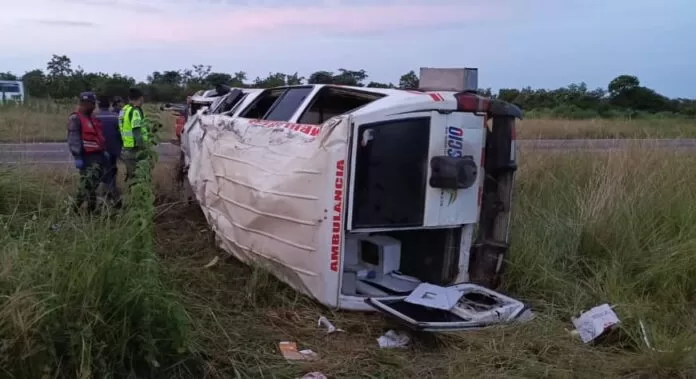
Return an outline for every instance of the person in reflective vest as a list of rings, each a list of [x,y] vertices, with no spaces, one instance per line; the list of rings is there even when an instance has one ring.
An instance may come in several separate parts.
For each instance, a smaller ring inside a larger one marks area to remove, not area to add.
[[[110,110],[110,100],[108,96],[100,96],[98,99],[98,111],[96,117],[101,123],[106,144],[106,149],[109,155],[109,159],[103,177],[103,181],[106,187],[109,200],[118,208],[122,206],[120,193],[117,183],[117,175],[118,173],[117,160],[120,156],[122,147],[122,140],[119,129],[118,120],[118,114]]]
[[[80,93],[78,109],[70,115],[67,128],[68,130],[67,137],[69,149],[74,158],[75,166],[80,172],[79,185],[74,206],[75,210],[78,210],[87,199],[89,213],[95,211],[97,203],[97,190],[102,178],[105,165],[109,158],[106,149],[106,144],[101,123],[93,115],[96,105],[96,96],[91,92]]]
[[[134,88],[129,91],[129,102],[121,110],[118,117],[119,125],[123,143],[123,149],[121,155],[126,167],[126,181],[132,184],[131,180],[134,176],[138,161],[145,158],[142,154],[149,142],[149,133],[142,109],[143,99],[143,93],[139,90]]]

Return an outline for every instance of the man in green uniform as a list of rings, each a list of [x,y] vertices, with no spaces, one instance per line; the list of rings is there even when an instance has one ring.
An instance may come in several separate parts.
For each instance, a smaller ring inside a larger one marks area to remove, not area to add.
[[[129,90],[128,103],[123,107],[119,113],[119,127],[121,134],[123,143],[122,158],[126,167],[126,180],[130,185],[132,179],[135,175],[136,168],[139,161],[146,158],[144,154],[150,138],[150,134],[144,115],[142,108],[143,100],[143,93],[139,90],[135,88]]]

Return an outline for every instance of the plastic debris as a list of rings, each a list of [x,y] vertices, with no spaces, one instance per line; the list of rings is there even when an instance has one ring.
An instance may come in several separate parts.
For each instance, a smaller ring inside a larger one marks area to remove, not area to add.
[[[300,379],[328,379],[327,376],[320,372],[311,372],[306,374]]]
[[[576,329],[583,343],[588,343],[593,341],[616,327],[620,322],[618,317],[609,304],[603,304],[580,314],[578,318],[573,318],[572,322]]]
[[[215,256],[211,261],[204,266],[204,268],[210,268],[216,265],[219,260],[219,256]]]
[[[284,358],[289,361],[314,360],[318,359],[318,354],[309,349],[302,350],[298,351],[297,343],[288,341],[279,342],[279,348]]]
[[[462,291],[452,287],[443,287],[427,283],[422,283],[418,285],[404,301],[413,304],[421,305],[425,307],[443,310],[450,310],[455,307],[464,294]]]
[[[331,334],[335,332],[344,332],[344,330],[336,328],[325,316],[321,316],[318,320],[318,326],[322,326],[326,328],[327,330],[327,334]]]
[[[405,348],[408,344],[410,340],[409,335],[404,332],[397,332],[393,330],[389,330],[383,335],[377,339],[378,344],[380,348]]]

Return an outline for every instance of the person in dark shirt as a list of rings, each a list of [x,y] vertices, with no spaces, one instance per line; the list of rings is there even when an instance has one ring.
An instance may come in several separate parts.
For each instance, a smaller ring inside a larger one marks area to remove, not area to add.
[[[121,110],[123,107],[123,103],[124,103],[122,98],[118,96],[117,96],[113,98],[112,105],[112,111],[118,115]]]
[[[78,211],[86,199],[88,205],[88,212],[93,213],[97,207],[97,189],[102,179],[105,164],[109,159],[101,124],[93,115],[96,104],[96,96],[91,92],[82,92],[79,97],[79,104],[77,110],[70,115],[67,126],[67,139],[69,150],[75,160],[75,167],[80,171],[80,177],[76,200],[73,205],[75,210]]]
[[[104,137],[106,142],[106,148],[109,155],[109,159],[106,165],[103,180],[108,192],[108,198],[117,208],[121,207],[121,195],[117,185],[117,175],[118,171],[117,162],[121,154],[122,144],[123,146],[121,135],[118,124],[118,114],[109,110],[110,106],[110,99],[105,96],[100,96],[98,103],[99,110],[95,117],[102,123]]]

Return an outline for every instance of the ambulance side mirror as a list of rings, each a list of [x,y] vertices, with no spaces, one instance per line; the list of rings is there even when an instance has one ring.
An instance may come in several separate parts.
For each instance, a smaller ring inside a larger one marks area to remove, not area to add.
[[[435,156],[430,160],[431,172],[431,176],[429,179],[429,185],[434,188],[449,189],[457,190],[458,189],[466,189],[472,187],[476,180],[478,173],[478,168],[474,160],[473,156],[456,157],[442,156]]]

